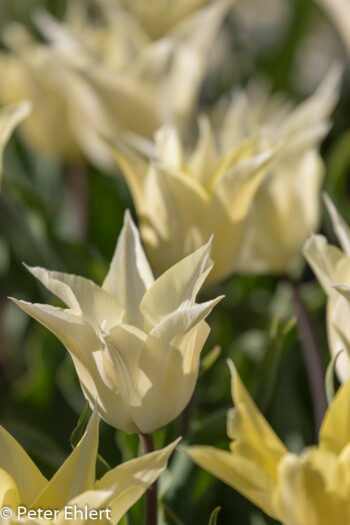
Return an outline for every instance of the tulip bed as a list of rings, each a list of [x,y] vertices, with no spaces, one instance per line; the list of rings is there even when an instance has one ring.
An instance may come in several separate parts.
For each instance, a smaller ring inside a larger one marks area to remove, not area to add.
[[[350,320],[349,103],[350,12],[345,0],[33,0],[26,2],[1,1],[0,13],[0,523],[96,523],[134,525],[270,525],[345,525],[350,522],[350,378]]]

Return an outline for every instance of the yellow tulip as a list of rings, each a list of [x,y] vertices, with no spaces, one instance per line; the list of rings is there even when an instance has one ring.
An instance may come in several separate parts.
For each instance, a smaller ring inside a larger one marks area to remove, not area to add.
[[[302,246],[309,235],[318,229],[320,218],[320,190],[325,171],[324,164],[319,152],[319,145],[329,129],[329,117],[338,99],[341,73],[340,68],[334,67],[314,94],[293,109],[277,95],[269,98],[267,94],[258,90],[258,86],[234,99],[228,110],[223,127],[224,140],[228,145],[233,137],[241,138],[261,127],[266,146],[278,138],[284,144],[258,190],[249,214],[242,248],[236,270],[243,273],[271,273],[284,274],[291,271],[300,258]]]
[[[126,462],[112,469],[96,482],[95,477],[95,466],[98,447],[98,433],[99,419],[96,411],[93,412],[84,435],[74,450],[65,461],[50,481],[46,479],[20,445],[4,428],[0,427],[0,508],[9,507],[12,511],[14,517],[7,519],[1,514],[0,523],[7,524],[53,523],[59,525],[66,523],[66,516],[71,519],[75,511],[77,518],[73,522],[81,525],[91,523],[90,519],[77,511],[80,510],[97,511],[94,515],[100,517],[97,523],[117,523],[127,511],[143,494],[146,490],[158,477],[166,467],[168,460],[178,441],[160,450]]]
[[[304,255],[324,290],[327,295],[327,332],[330,350],[333,356],[344,350],[337,359],[336,369],[339,379],[343,382],[350,377],[350,332],[348,319],[350,315],[350,306],[345,294],[341,288],[336,289],[334,285],[350,285],[350,230],[328,197],[325,197],[326,202],[333,224],[334,230],[340,243],[342,250],[335,246],[329,245],[326,238],[321,235],[315,235],[306,241],[303,250]]]
[[[238,491],[269,515],[286,525],[328,525],[332,523],[343,524],[350,522],[350,478],[348,474],[350,455],[350,428],[348,415],[350,408],[350,381],[340,387],[331,406],[326,413],[319,433],[319,445],[306,448],[299,456],[287,450],[257,408],[240,379],[231,362],[232,394],[235,407],[228,412],[227,427],[228,435],[231,440],[230,452],[206,446],[187,447],[186,452],[193,461]]]
[[[203,118],[200,123],[200,136],[194,150],[187,156],[178,132],[174,127],[164,126],[155,134],[155,144],[145,144],[134,137],[130,138],[134,147],[115,142],[114,152],[130,188],[139,218],[142,237],[152,265],[160,272],[164,270],[203,244],[214,233],[212,256],[216,264],[207,282],[217,282],[227,277],[233,272],[243,237],[246,220],[256,192],[274,155],[270,150],[259,153],[258,140],[254,137],[240,143],[224,154],[218,149],[213,131],[207,119]],[[145,149],[146,155],[142,154],[141,149]]]
[[[162,123],[171,122],[184,126],[192,114],[206,70],[206,58],[219,27],[233,0],[220,0],[203,9],[182,29],[172,36],[153,42],[129,13],[125,13],[118,5],[107,5],[102,8],[97,22],[89,17],[87,2],[68,3],[66,15],[62,23],[43,12],[36,16],[36,23],[48,44],[38,43],[16,24],[8,27],[5,34],[11,53],[1,57],[0,66],[6,80],[0,91],[0,99],[6,102],[13,102],[24,96],[35,103],[31,117],[22,128],[22,133],[31,146],[43,153],[53,155],[70,162],[81,161],[82,151],[91,160],[106,169],[115,169],[110,153],[101,136],[116,136],[122,131],[131,130],[149,138]]]
[[[109,271],[101,287],[82,277],[34,268],[28,268],[45,286],[59,297],[70,308],[66,309],[14,300],[20,307],[48,328],[60,339],[72,356],[83,391],[92,406],[97,398],[99,415],[109,424],[130,433],[149,433],[177,417],[189,401],[194,389],[198,373],[200,353],[210,330],[204,319],[222,297],[200,304],[196,304],[196,296],[213,265],[210,256],[210,242],[181,261],[155,280],[141,245],[138,231],[127,211],[123,227]]]
[[[31,104],[27,101],[16,104],[7,106],[0,108],[0,183],[2,178],[3,170],[3,152],[6,145],[12,133],[15,128],[30,112],[31,108]]]

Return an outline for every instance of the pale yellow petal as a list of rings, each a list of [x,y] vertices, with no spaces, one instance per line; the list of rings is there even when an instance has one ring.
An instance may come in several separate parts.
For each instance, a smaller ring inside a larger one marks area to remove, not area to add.
[[[155,325],[157,324],[169,314],[178,310],[183,310],[193,305],[197,294],[204,280],[212,268],[214,262],[210,259],[211,241],[180,261],[160,276],[147,291],[142,300],[140,308],[144,315]]]
[[[199,356],[209,332],[208,326],[202,322],[176,341],[176,346],[167,344],[162,340],[150,335],[146,339],[139,361],[139,376],[135,389],[130,398],[131,411],[134,421],[142,433],[149,433],[169,422],[179,415],[188,403],[195,387],[199,366]]]
[[[157,146],[158,154],[160,162],[163,163],[171,168],[177,169],[181,169],[183,165],[183,154],[181,141],[177,131],[173,126],[166,125],[161,128],[155,133],[155,142]]]
[[[327,194],[324,194],[323,197],[328,210],[328,212],[332,221],[333,229],[337,236],[339,242],[342,248],[346,255],[350,257],[350,229],[342,217],[339,213],[332,201]]]
[[[277,436],[258,409],[246,389],[234,367],[233,363],[229,360],[232,380],[231,384],[232,392],[235,408],[230,410],[228,414],[227,425],[227,432],[229,437],[233,440],[230,446],[231,452],[236,455],[248,458],[268,474],[273,479],[277,479],[277,472],[278,464],[282,457],[287,453],[287,449]]]
[[[116,467],[103,476],[103,478],[96,483],[95,489],[100,490],[108,490],[114,487],[113,496],[109,504],[112,512],[112,523],[117,523],[127,511],[143,494],[146,490],[159,476],[165,470],[170,456],[180,439],[160,450],[126,462]]]
[[[117,246],[111,263],[109,271],[103,283],[103,288],[116,298],[118,302],[125,310],[125,315],[124,322],[127,324],[132,324],[140,328],[143,328],[143,317],[140,310],[140,303],[145,293],[151,286],[154,280],[151,269],[141,244],[139,233],[132,220],[130,213],[127,211],[125,215],[123,228],[118,240]]]
[[[97,330],[101,325],[106,331],[111,327],[122,322],[124,311],[113,296],[90,280],[76,275],[50,271],[37,267],[27,267],[27,269],[37,278],[53,293],[66,303],[68,307],[83,315],[86,320]]]
[[[111,486],[110,490],[89,490],[71,499],[61,511],[58,515],[57,519],[53,520],[54,525],[64,525],[68,522],[74,523],[74,525],[93,525],[97,523],[100,525],[110,525],[115,522],[111,521],[108,516],[113,517],[110,508],[114,493]],[[96,516],[90,518],[86,510],[89,511],[93,510],[98,512],[98,520]]]
[[[268,475],[261,467],[248,458],[234,454],[208,446],[194,446],[184,450],[186,453],[194,462],[207,471],[242,494],[269,515],[273,517],[278,518],[272,505],[272,496],[275,485],[275,480]]]
[[[18,491],[17,485],[11,476],[4,470],[0,467],[0,508],[5,507],[3,506],[8,506],[12,509],[16,509],[21,502],[21,497]]]
[[[44,477],[31,459],[20,445],[4,428],[0,427],[0,468],[6,472],[13,480],[17,487],[20,498],[22,504],[29,507],[34,501],[43,489],[47,486],[48,482]]]
[[[339,455],[350,441],[350,419],[343,414],[348,414],[350,410],[350,380],[339,388],[335,397],[331,405],[326,412],[320,431],[319,438],[321,448],[332,452]]]

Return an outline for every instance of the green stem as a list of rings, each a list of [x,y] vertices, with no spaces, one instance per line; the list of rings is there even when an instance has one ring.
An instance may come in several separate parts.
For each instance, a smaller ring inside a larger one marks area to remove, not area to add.
[[[158,519],[158,507],[157,484],[156,480],[148,489],[146,493],[145,523],[145,525],[157,525]],[[139,436],[142,450],[143,454],[147,454],[155,450],[154,443],[153,434],[140,434]]]
[[[311,321],[300,293],[298,285],[294,280],[290,279],[288,281],[290,285],[298,321],[299,333],[303,351],[304,360],[308,377],[313,408],[315,428],[318,434],[327,406],[325,388],[325,375],[319,350]]]

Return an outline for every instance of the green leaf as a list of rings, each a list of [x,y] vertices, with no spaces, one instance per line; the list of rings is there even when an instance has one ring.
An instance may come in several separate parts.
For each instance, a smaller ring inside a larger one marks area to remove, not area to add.
[[[332,405],[331,404],[334,398],[335,393],[334,378],[335,367],[337,360],[339,356],[343,351],[344,350],[340,350],[338,353],[333,356],[327,368],[325,378],[325,386],[326,394],[328,405]]]
[[[76,427],[73,431],[70,437],[70,442],[73,449],[76,447],[83,435],[87,422],[89,411],[89,404],[87,401],[86,404],[82,414],[81,415],[79,419]]]
[[[216,525],[217,523],[217,518],[219,513],[221,509],[221,507],[216,507],[212,513],[210,517],[208,525]]]
[[[111,468],[107,461],[99,454],[97,454],[96,463],[96,478],[99,479],[111,469]]]
[[[212,367],[219,357],[221,352],[221,348],[219,345],[215,345],[207,354],[201,361],[200,370],[200,374],[202,374],[209,370]]]

